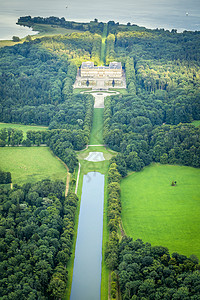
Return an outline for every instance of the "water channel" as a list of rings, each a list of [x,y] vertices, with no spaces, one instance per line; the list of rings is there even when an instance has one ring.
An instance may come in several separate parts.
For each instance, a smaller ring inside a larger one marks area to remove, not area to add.
[[[86,175],[84,175],[80,208],[78,228],[75,255],[73,274],[72,286],[70,300],[100,300],[101,274],[102,248],[103,224],[104,187],[104,175],[97,172],[90,172]]]

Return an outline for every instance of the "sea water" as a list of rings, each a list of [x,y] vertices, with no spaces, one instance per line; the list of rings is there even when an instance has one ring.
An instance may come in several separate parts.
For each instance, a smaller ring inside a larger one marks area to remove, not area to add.
[[[29,15],[46,17],[50,16],[65,17],[66,20],[70,20],[87,22],[96,18],[100,21],[107,22],[111,20],[125,24],[128,22],[149,28],[177,29],[180,32],[186,30],[200,30],[200,0],[122,0],[103,0],[99,1],[89,0],[32,0],[0,0],[0,39],[11,39],[14,34],[21,37],[31,34],[31,30],[27,28],[16,25],[17,19],[21,16]]]

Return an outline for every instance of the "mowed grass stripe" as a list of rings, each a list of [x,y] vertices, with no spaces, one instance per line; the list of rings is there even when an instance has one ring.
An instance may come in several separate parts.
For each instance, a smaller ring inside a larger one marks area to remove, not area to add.
[[[104,109],[102,108],[94,108],[93,118],[93,122],[91,132],[89,144],[92,145],[99,145],[103,144],[103,113]]]
[[[165,246],[169,248],[170,252],[177,252],[186,255],[196,254],[200,259],[200,232],[199,228],[200,222],[200,169],[182,166],[161,165],[157,164],[145,168],[143,171],[133,174],[122,180],[121,184],[122,194],[122,219],[124,228],[127,234],[135,239],[140,238],[147,242],[157,245]],[[177,180],[177,186],[173,187],[171,185],[172,180]]]
[[[0,169],[11,172],[12,176],[12,183],[21,185],[27,182],[35,182],[43,179],[62,180],[66,182],[67,173],[66,169],[62,163],[50,152],[49,148],[45,147],[7,147],[3,148],[0,148]]]

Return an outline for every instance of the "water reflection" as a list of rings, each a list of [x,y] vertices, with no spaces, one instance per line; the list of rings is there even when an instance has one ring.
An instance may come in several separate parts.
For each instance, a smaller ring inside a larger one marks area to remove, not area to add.
[[[75,253],[72,287],[70,300],[100,300],[101,269],[102,251],[103,218],[104,188],[104,175],[97,172],[90,172],[86,175],[84,175],[81,201],[79,219],[78,229]]]

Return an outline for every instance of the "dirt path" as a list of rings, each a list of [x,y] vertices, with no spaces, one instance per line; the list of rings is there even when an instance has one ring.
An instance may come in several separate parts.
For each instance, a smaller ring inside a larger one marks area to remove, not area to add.
[[[65,167],[67,171],[66,187],[65,190],[65,198],[67,196],[69,189],[70,177],[69,168],[67,166],[59,157],[55,156]]]
[[[67,195],[69,190],[70,176],[69,169],[67,172],[66,188],[65,191],[65,198]],[[68,169],[68,168],[67,167],[67,169]]]

